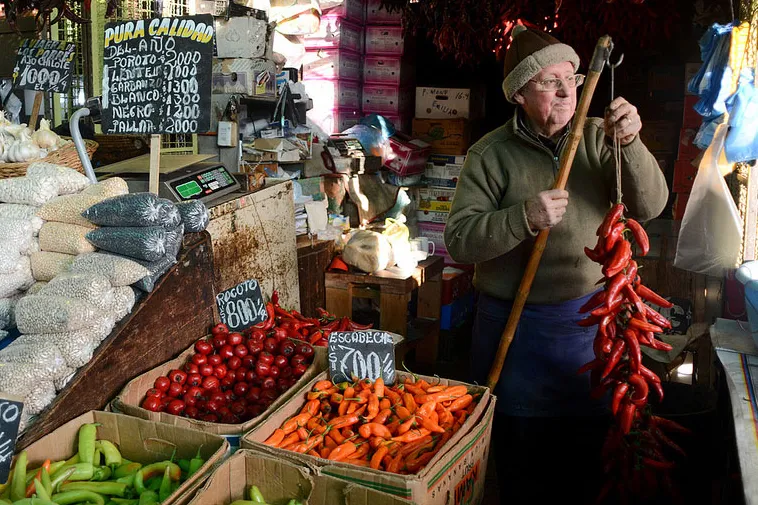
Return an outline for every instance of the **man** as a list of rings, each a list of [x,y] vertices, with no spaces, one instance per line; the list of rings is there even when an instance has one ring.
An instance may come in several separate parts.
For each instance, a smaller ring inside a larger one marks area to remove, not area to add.
[[[584,246],[593,247],[597,239],[595,232],[616,196],[616,162],[613,149],[614,135],[621,146],[621,188],[628,215],[643,221],[656,217],[666,205],[668,192],[664,177],[654,158],[638,137],[642,123],[635,107],[619,96],[609,105],[605,120],[588,117],[565,191],[552,189],[577,103],[577,88],[585,78],[577,73],[579,58],[573,49],[549,35],[517,26],[505,60],[504,94],[518,108],[515,117],[477,142],[468,152],[445,231],[447,250],[456,261],[476,264],[474,283],[480,294],[473,334],[472,355],[473,380],[484,384],[538,231],[552,229],[497,387],[497,408],[494,437],[502,503],[546,503],[550,500],[593,497],[600,449],[607,427],[605,402],[590,399],[589,374],[576,375],[577,368],[594,358],[592,346],[596,328],[577,327],[578,309],[596,289],[601,269],[583,255]]]

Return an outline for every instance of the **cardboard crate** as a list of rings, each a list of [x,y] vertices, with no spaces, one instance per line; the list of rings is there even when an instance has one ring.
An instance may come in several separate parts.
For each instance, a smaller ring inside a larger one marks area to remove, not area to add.
[[[155,381],[158,377],[166,375],[171,369],[180,369],[187,361],[188,357],[194,354],[194,344],[176,358],[161,365],[137,377],[128,383],[121,392],[111,403],[111,407],[114,411],[138,418],[175,426],[192,429],[225,437],[233,448],[238,448],[241,435],[263,421],[272,412],[281,406],[305,384],[313,377],[327,368],[326,348],[315,347],[314,361],[308,368],[305,374],[287,391],[278,398],[259,416],[244,423],[234,424],[213,423],[169,414],[165,412],[154,412],[143,409],[140,405],[148,389],[152,388]]]
[[[381,8],[382,0],[367,0],[366,5],[366,23],[376,25],[401,25],[402,21],[402,11],[396,10],[391,13],[385,9]]]
[[[365,0],[345,0],[338,5],[338,6],[324,10],[324,16],[331,15],[350,20],[363,25],[365,19],[366,9]]]
[[[376,84],[399,87],[406,87],[413,84],[415,70],[407,58],[403,58],[399,56],[367,55],[364,59],[363,73],[364,83],[369,84]]]
[[[310,49],[306,50],[305,57],[303,61],[303,76],[307,78],[360,80],[362,72],[361,69],[361,55],[348,50],[332,49]]]
[[[418,195],[420,200],[428,200],[451,201],[453,200],[455,193],[455,189],[444,188],[430,187],[423,187],[418,189]]]
[[[276,98],[276,67],[273,61],[265,59],[238,59],[214,59],[212,70],[212,94],[242,94],[251,96]]]
[[[447,221],[449,214],[448,212],[437,212],[425,210],[417,210],[416,213],[417,222],[422,223],[435,223],[444,225]]]
[[[359,123],[360,119],[360,112],[356,109],[314,109],[307,111],[307,118],[311,121],[318,127],[328,134],[335,134],[340,133]]]
[[[242,16],[225,19],[216,17],[214,21],[215,26],[216,54],[218,58],[272,58],[273,34],[266,21],[247,16]]]
[[[356,110],[360,108],[361,104],[361,86],[359,82],[347,80],[317,79],[305,79],[303,82],[307,93],[314,103],[314,109],[319,110],[352,109]]]
[[[396,26],[377,26],[369,25],[365,27],[365,55],[395,55],[399,56],[405,54],[411,48],[408,40],[404,39],[402,27],[398,25]]]
[[[413,139],[401,133],[397,133],[389,138],[390,148],[392,152],[387,158],[384,165],[398,175],[405,176],[423,173],[425,169],[430,150],[428,144],[417,139]]]
[[[471,143],[471,130],[469,121],[465,119],[429,119],[413,118],[413,135],[431,144],[433,153],[455,155],[465,155]]]
[[[265,422],[255,428],[243,438],[243,447],[293,461],[312,468],[317,482],[325,476],[379,491],[408,500],[417,505],[443,505],[449,503],[479,503],[482,499],[495,405],[495,399],[486,387],[467,385],[470,391],[481,392],[482,396],[475,410],[462,427],[421,471],[413,475],[400,475],[372,469],[356,467],[347,463],[335,462],[267,446],[262,443],[285,421],[300,410],[305,402],[305,396],[315,383],[329,377],[326,372],[318,376]],[[450,380],[421,376],[422,379],[448,385],[466,384]],[[399,370],[396,376],[400,381],[412,376]],[[370,505],[383,505],[387,503],[378,499]],[[336,503],[331,500],[317,503]]]
[[[223,437],[210,433],[205,433],[185,428],[161,424],[111,412],[89,411],[61,426],[26,448],[28,460],[28,468],[40,467],[47,458],[53,461],[69,459],[78,452],[78,430],[83,424],[98,423],[97,438],[111,441],[117,445],[123,457],[129,460],[145,464],[172,459],[189,459],[194,457],[199,449],[201,455],[206,461],[199,471],[185,482],[161,504],[164,505],[177,505],[186,503],[184,498],[206,480],[211,469],[225,457],[229,451],[229,444]]]
[[[415,117],[423,119],[448,119],[463,118],[472,119],[484,117],[484,93],[478,90],[463,88],[416,87],[416,102]]]
[[[421,200],[419,203],[419,210],[427,210],[437,212],[445,212],[449,213],[451,209],[452,203],[451,201],[427,200]]]
[[[363,50],[363,43],[364,29],[360,25],[334,15],[326,15],[321,18],[318,32],[302,36],[303,44],[307,49],[330,48],[350,50],[361,54]]]
[[[362,109],[364,113],[368,113],[373,112],[398,116],[410,111],[412,107],[413,96],[411,88],[403,88],[373,84],[364,84],[362,91]]]

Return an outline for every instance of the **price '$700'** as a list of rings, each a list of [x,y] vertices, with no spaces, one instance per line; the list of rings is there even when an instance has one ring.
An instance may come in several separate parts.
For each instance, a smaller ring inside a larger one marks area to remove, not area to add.
[[[333,379],[337,378],[347,380],[366,378],[373,381],[381,377],[388,383],[394,383],[395,369],[393,339],[388,333],[372,331],[357,331],[355,332],[335,332],[330,335],[329,358],[331,374]]]

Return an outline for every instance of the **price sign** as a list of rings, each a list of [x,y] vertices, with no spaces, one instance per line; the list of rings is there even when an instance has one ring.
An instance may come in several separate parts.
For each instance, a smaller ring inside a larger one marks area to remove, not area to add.
[[[69,42],[61,41],[24,39],[19,47],[13,75],[15,88],[47,92],[65,93],[69,90],[71,83],[72,71],[75,55],[75,45]]]
[[[0,398],[0,482],[6,482],[8,478],[15,449],[16,439],[18,434],[20,422],[20,418],[23,408],[23,402],[19,398],[7,397]]]
[[[185,134],[206,132],[210,129],[211,95],[211,76],[214,28],[212,15],[193,16],[126,21],[106,23],[104,33],[104,61],[102,87],[102,123],[104,134]]]
[[[395,377],[394,344],[392,336],[386,332],[374,330],[366,330],[364,331],[342,332],[334,332],[329,335],[328,350],[330,376],[334,382],[340,382],[352,380],[353,378],[375,380],[382,377],[386,384],[393,384]]]
[[[251,327],[266,320],[267,316],[266,310],[259,284],[256,280],[247,280],[232,288],[217,294],[216,300],[221,322],[227,325],[231,332],[237,332]]]

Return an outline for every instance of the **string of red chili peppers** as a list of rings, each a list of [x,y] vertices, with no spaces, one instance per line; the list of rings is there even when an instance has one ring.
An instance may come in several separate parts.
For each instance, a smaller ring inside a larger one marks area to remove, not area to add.
[[[643,499],[657,496],[662,489],[675,497],[679,495],[671,480],[669,471],[676,467],[671,457],[684,457],[686,453],[666,433],[691,433],[687,429],[672,421],[652,415],[648,402],[650,389],[654,391],[660,403],[664,399],[660,378],[642,364],[641,345],[668,352],[673,348],[655,337],[672,326],[665,317],[646,304],[643,300],[665,308],[673,307],[671,303],[641,283],[636,262],[632,258],[632,244],[626,237],[627,231],[639,247],[642,257],[649,252],[649,239],[643,227],[633,219],[624,217],[624,205],[619,203],[611,208],[597,232],[598,241],[594,249],[585,248],[585,255],[602,266],[604,288],[597,293],[579,310],[590,315],[578,322],[581,327],[599,326],[593,346],[595,359],[580,368],[579,373],[591,372],[592,398],[600,399],[612,390],[611,409],[615,422],[609,431],[602,452],[604,472],[608,479],[597,501],[604,501],[614,490],[624,500],[634,497]]]

